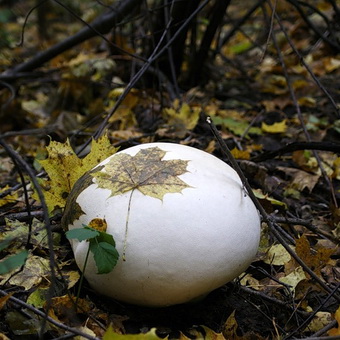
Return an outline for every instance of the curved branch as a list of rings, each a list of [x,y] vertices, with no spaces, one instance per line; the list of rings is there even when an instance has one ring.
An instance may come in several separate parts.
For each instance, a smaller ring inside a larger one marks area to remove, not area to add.
[[[292,152],[300,150],[311,150],[328,151],[336,153],[339,153],[340,147],[340,143],[330,142],[292,142],[276,150],[272,151],[265,152],[259,155],[252,158],[251,160],[255,162],[259,162],[270,159]]]

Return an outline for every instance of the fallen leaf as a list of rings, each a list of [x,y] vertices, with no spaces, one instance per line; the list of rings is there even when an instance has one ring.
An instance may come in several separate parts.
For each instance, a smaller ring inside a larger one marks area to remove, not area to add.
[[[233,133],[238,136],[243,136],[246,132],[246,137],[250,134],[259,135],[263,134],[262,133],[261,129],[257,127],[250,127],[250,126],[249,122],[240,120],[241,119],[237,119],[230,117],[225,117],[225,118],[218,116],[216,116],[212,118],[212,119],[215,125],[221,125],[229,130]]]
[[[93,337],[96,337],[96,334],[89,328],[85,326],[81,326],[81,327],[76,328],[83,333]],[[84,340],[84,337],[79,335],[72,338],[75,340]]]
[[[43,308],[48,298],[49,294],[49,288],[37,288],[29,295],[26,302],[31,305],[32,305],[37,308]]]
[[[89,313],[94,307],[92,303],[89,299],[81,298],[77,298],[73,296],[69,295],[65,295],[61,296],[52,298],[51,306],[52,306],[51,310],[53,310],[54,316],[58,320],[65,321],[70,320],[70,318],[75,317],[77,313]]]
[[[0,199],[0,207],[1,207],[8,204],[12,203],[16,203],[18,199],[18,195],[17,191],[10,191],[7,195],[1,198]],[[12,188],[8,185],[7,185],[2,188],[0,188],[0,194],[4,193],[10,189]]]
[[[249,151],[244,150],[240,150],[236,148],[233,148],[231,151],[231,153],[235,159],[239,159],[248,160],[250,159],[250,155]]]
[[[5,334],[1,333],[0,334],[0,340],[12,340],[8,338]]]
[[[190,187],[184,182],[178,176],[186,172],[188,161],[180,160],[162,160],[166,152],[156,147],[152,148],[142,149],[134,156],[123,153],[118,154],[109,161],[104,167],[103,171],[97,172],[92,175],[100,188],[111,190],[111,196],[119,195],[129,191],[137,189],[144,194],[162,200],[164,195],[168,193],[179,193],[184,189]]]
[[[307,188],[309,192],[312,192],[320,177],[320,175],[316,174],[312,174],[303,170],[295,169],[297,168],[283,167],[278,167],[278,170],[282,171],[286,174],[291,177],[291,181],[289,185],[289,188],[297,189],[298,191],[302,191]]]
[[[337,327],[335,328],[333,328],[328,331],[328,335],[331,336],[340,336],[340,306],[336,311],[334,317],[334,318],[337,322]]]
[[[317,102],[315,98],[309,97],[301,97],[300,99],[299,97],[298,103],[300,106],[311,107],[315,107]]]
[[[183,128],[188,130],[192,130],[196,125],[198,121],[201,110],[199,107],[190,107],[187,103],[183,103],[180,105],[179,99],[175,99],[173,103],[173,108],[165,108],[163,112],[167,119],[170,125],[174,125],[179,127],[177,128]]]
[[[31,233],[30,243],[35,246],[39,248],[43,248],[48,249],[48,243],[47,232],[44,223],[35,218],[33,218],[30,231],[29,225],[25,222],[21,222],[16,220],[5,219],[6,223],[6,227],[4,231],[0,234],[0,240],[7,238],[12,239],[16,246],[24,245],[27,241],[29,233]],[[52,236],[56,236],[54,232]]]
[[[327,312],[317,312],[308,326],[308,331],[314,333],[322,329],[328,325],[332,320],[332,318],[331,313]]]
[[[291,292],[294,293],[296,286],[302,281],[306,279],[306,276],[302,267],[300,266],[293,271],[287,275],[283,277],[280,278],[280,281],[286,284],[290,287]]]
[[[112,116],[109,121],[112,125],[114,123],[118,125],[117,130],[125,130],[131,127],[138,125],[133,109],[134,109],[140,100],[140,96],[137,95],[138,91],[133,88],[126,96],[115,112]],[[107,111],[110,111],[115,104],[118,99],[124,92],[126,88],[116,88],[109,92],[107,96],[109,98],[109,102],[106,108]]]
[[[262,200],[267,201],[273,205],[281,206],[285,208],[287,208],[287,206],[285,203],[275,199],[271,197],[267,194],[263,194],[262,190],[260,189],[254,189],[253,191],[256,197],[260,200]]]
[[[290,261],[291,257],[291,256],[285,248],[280,244],[275,244],[270,247],[263,260],[265,263],[273,265],[283,265]]]
[[[275,134],[281,133],[285,133],[287,130],[287,122],[288,121],[284,120],[280,122],[276,122],[273,124],[269,125],[262,121],[261,128],[264,132]]]
[[[1,285],[8,280],[8,283],[14,286],[21,286],[28,290],[37,285],[41,283],[42,280],[50,275],[50,269],[49,260],[35,255],[29,255],[26,261],[25,265],[22,270],[14,275],[10,273],[0,276],[1,281],[0,283]]]
[[[157,336],[155,327],[154,329],[153,327],[149,332],[145,333],[133,334],[119,334],[115,333],[111,325],[110,325],[106,331],[102,339],[105,340],[153,340],[168,339],[168,337],[165,338],[161,338]]]
[[[0,310],[2,310],[6,304],[7,302],[14,293],[15,292],[11,292],[7,294],[8,295],[2,296],[0,298]]]
[[[105,135],[102,137],[92,141],[92,148],[90,153],[82,159],[78,158],[78,157],[73,150],[68,140],[64,143],[62,143],[51,141],[50,145],[47,147],[48,155],[47,159],[39,161],[44,168],[48,175],[50,180],[41,183],[43,187],[46,201],[50,213],[52,213],[56,207],[62,208],[65,206],[67,197],[76,181],[85,173],[103,160],[115,153],[118,150],[110,144],[108,137]],[[34,198],[38,198],[36,194]]]
[[[201,326],[194,329],[189,330],[188,332],[190,336],[191,337],[187,337],[183,334],[182,333],[178,340],[196,339],[215,340],[226,340],[223,334],[214,332],[213,330],[205,326]]]
[[[299,257],[305,262],[307,266],[311,268],[317,275],[321,275],[321,269],[330,261],[330,257],[335,251],[335,249],[325,248],[319,248],[316,253],[311,252],[311,247],[309,242],[306,236],[302,235],[299,239],[296,240],[296,252]]]
[[[238,339],[238,337],[236,333],[238,326],[237,322],[235,318],[235,309],[229,316],[223,326],[223,334],[226,339]]]

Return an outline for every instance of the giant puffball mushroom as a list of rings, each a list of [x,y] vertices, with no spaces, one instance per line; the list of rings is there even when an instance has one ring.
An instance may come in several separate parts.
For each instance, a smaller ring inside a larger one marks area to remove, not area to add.
[[[66,206],[63,223],[69,230],[87,225],[96,219],[104,219],[107,225],[106,233],[113,235],[120,256],[117,264],[109,274],[98,274],[93,256],[89,255],[84,275],[93,289],[102,294],[124,302],[140,305],[158,307],[190,302],[203,296],[237,277],[247,268],[254,258],[258,249],[260,234],[260,218],[257,210],[246,192],[238,175],[229,165],[212,155],[189,146],[167,143],[150,143],[132,147],[114,154],[102,162],[91,171],[79,179],[72,190]],[[77,264],[82,271],[88,250],[89,242],[72,239],[71,244]]]

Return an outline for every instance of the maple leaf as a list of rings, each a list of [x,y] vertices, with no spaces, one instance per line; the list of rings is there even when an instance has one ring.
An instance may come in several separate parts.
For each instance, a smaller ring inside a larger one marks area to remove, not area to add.
[[[95,179],[99,187],[111,190],[111,196],[122,194],[131,190],[137,189],[145,195],[153,197],[162,200],[166,193],[179,193],[184,189],[189,187],[184,181],[177,177],[186,172],[188,161],[182,160],[162,160],[166,152],[156,147],[152,148],[142,149],[134,156],[122,153],[115,156],[104,167],[105,172],[97,172],[92,175]]]
[[[312,253],[310,244],[306,236],[302,235],[299,239],[296,240],[296,253],[317,275],[321,275],[321,269],[331,260],[330,257],[335,251],[334,249],[330,248],[322,248],[317,250],[316,254]]]
[[[46,148],[48,152],[48,158],[39,162],[44,168],[50,180],[41,182],[45,196],[46,201],[50,214],[57,207],[62,208],[65,206],[67,198],[73,186],[80,177],[103,160],[115,153],[118,149],[111,145],[107,136],[103,136],[97,140],[92,141],[91,151],[87,156],[82,159],[76,155],[71,146],[69,140],[63,143],[52,141]],[[37,194],[33,197],[37,198]]]
[[[175,126],[184,128],[190,130],[196,126],[199,119],[199,115],[201,110],[199,107],[191,107],[186,103],[180,104],[179,100],[175,99],[173,103],[173,108],[165,108],[164,113],[169,119],[169,123],[171,126]]]
[[[285,133],[287,130],[287,122],[288,121],[284,120],[280,122],[275,122],[274,124],[270,125],[269,125],[264,122],[262,122],[261,129],[265,132],[274,134],[279,133]]]

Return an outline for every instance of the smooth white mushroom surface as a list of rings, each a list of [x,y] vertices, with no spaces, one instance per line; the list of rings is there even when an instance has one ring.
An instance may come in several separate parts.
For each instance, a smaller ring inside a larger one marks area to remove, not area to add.
[[[120,256],[116,266],[109,274],[97,274],[97,268],[91,253],[86,266],[85,276],[91,286],[99,293],[129,303],[157,307],[189,302],[206,294],[239,276],[249,265],[255,257],[258,248],[260,236],[260,217],[253,203],[245,191],[237,173],[228,165],[214,156],[203,151],[187,146],[168,143],[152,143],[135,146],[119,152],[106,159],[91,172],[78,180],[70,195],[62,221],[68,229],[78,228],[88,224],[95,219],[105,219],[107,226],[106,232],[113,236]],[[82,271],[89,243],[85,241],[72,240],[71,243],[77,264]]]

